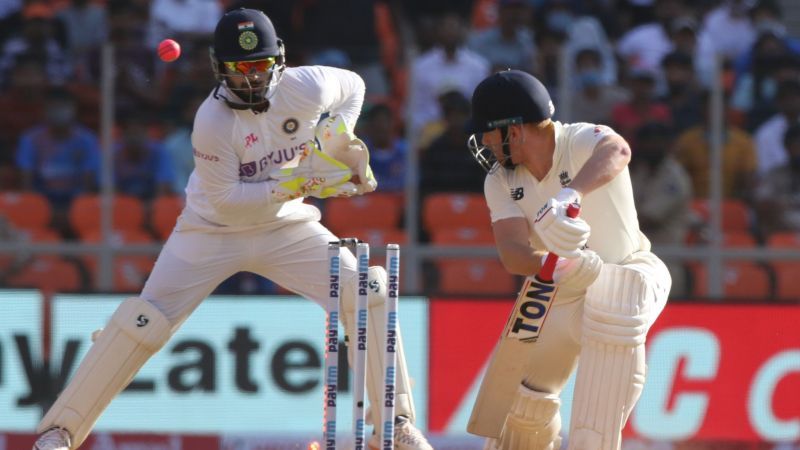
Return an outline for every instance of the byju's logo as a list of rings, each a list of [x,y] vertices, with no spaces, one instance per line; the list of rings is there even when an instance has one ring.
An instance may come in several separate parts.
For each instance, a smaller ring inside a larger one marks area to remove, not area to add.
[[[512,188],[510,191],[510,195],[512,199],[512,200],[517,201],[521,200],[524,196],[524,191],[523,187],[518,187],[516,188]]]
[[[137,317],[136,322],[137,327],[142,327],[146,326],[149,322],[149,318],[146,316],[142,314]]]

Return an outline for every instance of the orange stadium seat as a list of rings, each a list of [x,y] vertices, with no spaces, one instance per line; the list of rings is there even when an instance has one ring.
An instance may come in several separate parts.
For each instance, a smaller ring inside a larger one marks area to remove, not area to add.
[[[492,230],[483,228],[476,228],[464,227],[462,228],[450,228],[433,231],[431,242],[438,245],[494,245],[494,238]]]
[[[41,256],[33,259],[24,268],[7,279],[6,284],[11,287],[22,288],[34,288],[49,292],[75,292],[82,289],[82,279],[79,270],[75,264],[56,257],[46,256]]]
[[[755,247],[757,244],[755,237],[747,231],[732,231],[728,232],[724,232],[722,245],[725,247],[738,248],[746,248]]]
[[[482,194],[474,193],[435,193],[424,197],[422,217],[424,229],[431,235],[438,230],[467,227],[489,229],[491,225],[488,207]]]
[[[100,229],[101,225],[101,196],[97,194],[83,194],[74,199],[69,209],[69,223],[75,233],[82,237]],[[140,230],[144,221],[144,207],[141,200],[135,197],[116,193],[113,200],[113,217],[112,221],[114,230]]]
[[[744,261],[732,261],[725,264],[723,270],[723,293],[726,298],[744,298],[756,300],[763,300],[771,297],[771,279],[765,268],[755,263]],[[708,272],[705,264],[693,262],[687,264],[691,272],[693,280],[693,295],[701,297],[708,297]]]
[[[800,301],[800,261],[774,261],[770,264],[775,275],[775,298],[782,300],[791,300]]]
[[[402,198],[395,194],[374,192],[366,195],[343,198],[331,198],[326,200],[324,204],[324,219],[323,223],[338,235],[343,235],[342,230],[353,229],[355,225],[360,228],[389,229],[394,229],[398,227],[402,213]]]
[[[800,248],[800,233],[796,232],[777,232],[779,233],[774,233],[769,236],[766,243],[768,247],[777,248]]]
[[[439,276],[438,293],[448,295],[513,295],[519,287],[516,278],[508,273],[498,259],[443,259],[437,261]]]
[[[140,291],[150,272],[156,260],[156,256],[137,254],[121,254],[114,257],[113,268],[114,273],[112,290],[115,292],[132,293]],[[113,233],[112,244],[141,244],[152,243],[153,239],[146,232],[139,230],[120,230]],[[83,259],[95,285],[97,284],[98,256],[90,255]],[[83,237],[82,242],[95,243],[101,242],[101,234],[99,230],[95,230]]]
[[[340,237],[355,237],[368,243],[373,248],[391,243],[404,244],[407,242],[405,231],[401,229],[375,228],[353,228],[344,230]]]
[[[5,216],[12,225],[17,228],[28,229],[40,229],[49,226],[52,216],[52,209],[47,199],[42,195],[35,192],[18,192],[9,191],[0,193],[0,215]]]
[[[155,198],[152,204],[151,218],[150,223],[151,227],[160,240],[165,241],[171,233],[185,205],[185,201],[181,196],[171,195],[166,195]]]
[[[722,228],[726,231],[747,231],[750,227],[750,212],[748,207],[744,202],[734,199],[724,199],[722,203]],[[694,199],[691,204],[691,209],[704,223],[708,223],[710,214],[707,199]]]

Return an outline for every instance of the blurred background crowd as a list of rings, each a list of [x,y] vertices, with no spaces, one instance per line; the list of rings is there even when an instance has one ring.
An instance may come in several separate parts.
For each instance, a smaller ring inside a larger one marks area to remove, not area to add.
[[[465,124],[470,112],[470,94],[479,81],[492,72],[510,67],[531,72],[549,88],[556,104],[556,120],[610,124],[632,144],[631,170],[641,228],[656,246],[701,244],[709,241],[707,226],[711,175],[710,88],[721,79],[724,111],[722,142],[723,246],[735,247],[800,248],[800,4],[794,0],[244,0],[0,0],[0,241],[100,243],[97,196],[101,178],[100,111],[103,44],[114,45],[113,160],[115,213],[113,243],[157,243],[167,237],[181,205],[184,186],[193,167],[190,136],[194,112],[215,84],[207,55],[216,21],[226,10],[243,6],[266,11],[286,45],[288,65],[319,64],[352,69],[366,80],[367,96],[357,132],[368,144],[380,189],[369,196],[320,202],[324,223],[341,235],[359,235],[377,244],[388,240],[406,242],[404,205],[418,208],[418,242],[440,245],[492,245],[492,236],[482,194],[484,173],[467,152]],[[6,286],[46,285],[59,290],[85,291],[94,289],[95,255],[57,256],[0,253],[0,277]],[[519,285],[493,258],[427,262],[424,290],[429,293],[513,294]],[[800,299],[797,262],[747,260],[727,262],[724,277],[726,293],[766,299]],[[705,264],[679,258],[670,262],[675,281],[674,298],[707,294]],[[115,259],[115,290],[136,291],[146,277],[155,255],[126,255]],[[275,293],[281,289],[251,274],[239,274],[220,287],[220,293]],[[155,45],[167,36],[180,42],[182,57],[169,65],[156,59]],[[352,214],[358,214],[358,228],[353,228]],[[717,55],[721,56],[721,72],[716,72]]]

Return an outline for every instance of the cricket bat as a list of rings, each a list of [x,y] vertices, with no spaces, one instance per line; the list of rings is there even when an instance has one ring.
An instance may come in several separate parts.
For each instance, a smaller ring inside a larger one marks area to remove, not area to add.
[[[557,292],[557,288],[553,282],[553,273],[559,256],[550,252],[538,274],[527,278],[519,294],[512,311],[492,355],[490,362],[481,384],[467,427],[469,433],[491,438],[499,438],[506,417],[530,359],[526,356],[531,346],[535,345]],[[574,204],[569,206],[566,214],[570,217],[577,217],[580,207]]]

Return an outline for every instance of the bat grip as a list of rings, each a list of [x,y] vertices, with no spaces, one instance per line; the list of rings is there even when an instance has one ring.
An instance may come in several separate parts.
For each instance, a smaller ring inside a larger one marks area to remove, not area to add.
[[[537,276],[540,281],[551,283],[553,280],[553,274],[559,256],[552,252],[549,252]],[[575,218],[579,215],[580,209],[580,205],[576,203],[572,203],[567,207],[566,215],[571,218]]]

